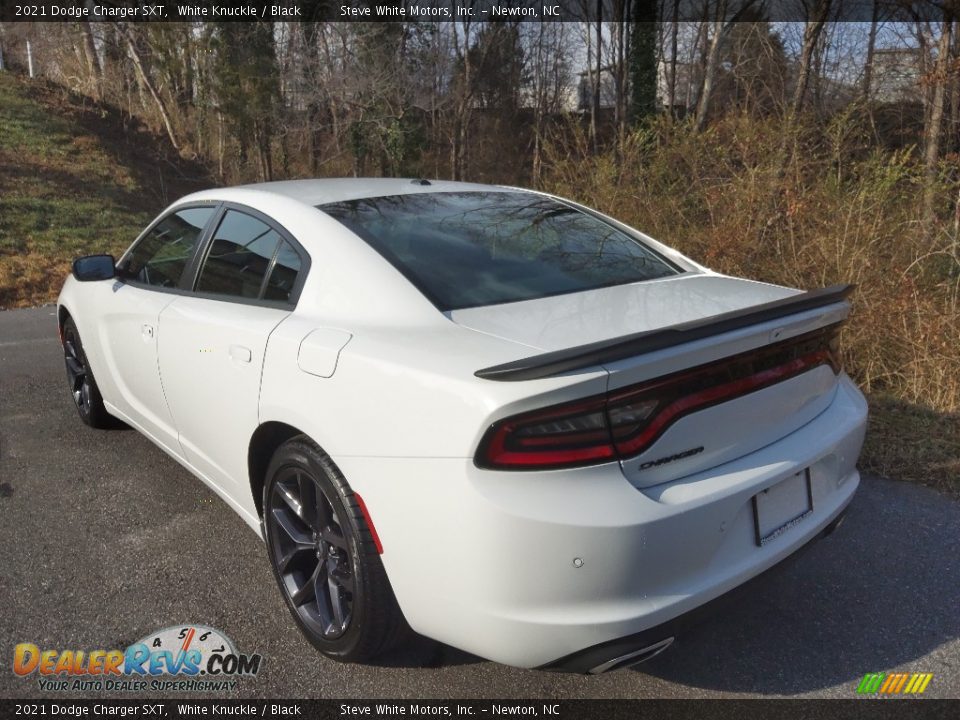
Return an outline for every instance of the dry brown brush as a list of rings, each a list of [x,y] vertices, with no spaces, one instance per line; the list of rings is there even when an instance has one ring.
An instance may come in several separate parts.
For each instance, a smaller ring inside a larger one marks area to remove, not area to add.
[[[943,222],[932,243],[924,238],[921,225],[924,173],[915,149],[886,150],[873,143],[866,112],[854,105],[824,126],[729,114],[700,134],[688,125],[660,121],[627,137],[615,150],[594,156],[586,139],[575,127],[551,145],[543,187],[594,206],[651,234],[717,271],[800,288],[813,288],[838,283],[855,283],[854,311],[845,331],[845,367],[871,397],[874,413],[864,464],[871,469],[957,487],[960,476],[960,275],[951,200],[957,189],[945,166],[937,191]],[[921,446],[917,451],[926,459],[918,464],[914,452],[889,452],[888,445]]]

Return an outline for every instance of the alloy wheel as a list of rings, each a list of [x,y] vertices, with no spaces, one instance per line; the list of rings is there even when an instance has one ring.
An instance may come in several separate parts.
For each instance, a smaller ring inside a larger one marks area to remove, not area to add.
[[[82,413],[89,413],[91,405],[91,394],[89,374],[82,354],[78,351],[76,338],[71,335],[64,339],[64,354],[69,386],[75,403]]]
[[[349,627],[353,614],[355,575],[349,544],[337,514],[329,500],[309,474],[298,468],[287,468],[280,473],[273,485],[266,516],[273,562],[281,579],[281,585],[290,603],[305,624],[321,638],[331,640],[341,637]]]

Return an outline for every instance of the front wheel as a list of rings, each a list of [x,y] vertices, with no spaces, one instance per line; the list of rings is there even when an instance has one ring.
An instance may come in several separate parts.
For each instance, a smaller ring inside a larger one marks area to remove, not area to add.
[[[406,626],[383,568],[377,549],[355,495],[331,459],[304,435],[286,442],[275,454],[268,469],[263,498],[263,531],[274,574],[289,609],[303,634],[326,656],[344,662],[360,662],[370,660],[393,646],[404,633]]]
[[[63,348],[68,384],[74,403],[83,422],[93,428],[104,429],[113,427],[115,421],[105,408],[102,397],[84,351],[76,325],[71,318],[67,318],[62,328]]]

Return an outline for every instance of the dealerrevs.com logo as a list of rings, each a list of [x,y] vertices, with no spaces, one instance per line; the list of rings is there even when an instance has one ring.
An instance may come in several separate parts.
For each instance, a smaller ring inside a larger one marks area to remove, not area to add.
[[[39,688],[45,691],[102,691],[113,692],[178,691],[231,691],[238,685],[238,678],[256,676],[263,664],[262,655],[238,653],[231,639],[216,629],[198,625],[170,626],[147,636],[123,649],[64,650],[41,649],[34,643],[20,643],[14,648],[13,672],[22,678],[36,675]]]

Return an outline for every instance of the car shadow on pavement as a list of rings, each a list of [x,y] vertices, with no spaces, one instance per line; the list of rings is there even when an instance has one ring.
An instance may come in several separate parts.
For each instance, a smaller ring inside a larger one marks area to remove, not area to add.
[[[717,691],[790,695],[847,685],[851,698],[863,674],[899,668],[916,672],[929,671],[922,658],[960,635],[960,504],[923,486],[865,477],[849,509],[846,521],[838,530],[790,562],[752,584],[748,593],[737,593],[703,621],[678,636],[673,648],[633,671],[691,686]]]
[[[397,668],[433,668],[459,666],[487,662],[481,658],[452,647],[413,633],[410,638],[401,643],[399,647],[373,660],[370,664],[378,667]]]

